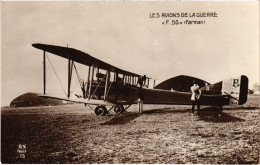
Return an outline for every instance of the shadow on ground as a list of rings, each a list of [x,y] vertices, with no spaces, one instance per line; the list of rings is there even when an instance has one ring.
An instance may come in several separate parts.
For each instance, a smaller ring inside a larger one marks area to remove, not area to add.
[[[201,109],[199,117],[199,120],[202,120],[206,122],[222,123],[229,122],[241,122],[246,120],[236,117],[232,116],[226,113],[222,112],[223,109],[221,109],[217,107],[209,107]]]
[[[199,120],[202,120],[206,122],[222,123],[229,122],[241,122],[245,120],[240,118],[236,117],[235,117],[223,112],[223,110],[237,110],[242,108],[240,107],[230,107],[221,109],[221,108],[214,106],[209,107],[201,108],[200,113]],[[130,113],[131,112],[127,112],[125,113],[116,115],[109,120],[105,122],[100,124],[101,125],[121,125],[126,124],[130,122],[136,118],[140,116],[140,114],[136,112]],[[189,108],[176,109],[174,108],[156,108],[158,109],[144,110],[141,115],[167,114],[179,114],[190,113],[191,109]],[[259,107],[245,107],[242,109],[253,110],[259,109]],[[195,113],[196,115],[196,110]]]
[[[186,109],[178,110],[171,108],[161,108],[163,109],[158,109],[146,110],[141,113],[144,114],[149,114],[147,115],[152,114],[167,114],[182,113],[186,113],[191,109]]]
[[[244,110],[242,109],[247,110],[255,110],[260,109],[260,107],[256,107],[258,106],[254,107],[249,106],[247,107],[226,107],[222,109],[225,110]]]
[[[101,125],[121,125],[126,124],[130,122],[136,118],[140,116],[140,114],[138,113],[133,113],[125,112],[127,113],[118,114],[113,117],[109,120],[105,122],[100,124]]]
[[[200,110],[200,112],[199,120],[202,120],[206,122],[224,123],[227,122],[241,122],[245,120],[243,119],[229,115],[229,114],[222,112],[223,109],[221,109],[218,107],[211,106],[213,107],[209,107],[203,108]],[[157,109],[147,110],[142,113],[145,114],[149,114],[147,115],[154,114],[174,114],[174,113],[178,114],[186,113],[191,111],[191,109],[189,108],[178,110],[177,110],[173,108],[169,108],[165,109]],[[246,109],[253,110],[258,108],[260,107],[250,107]],[[234,110],[238,109],[235,106]],[[229,109],[231,109],[230,107]]]

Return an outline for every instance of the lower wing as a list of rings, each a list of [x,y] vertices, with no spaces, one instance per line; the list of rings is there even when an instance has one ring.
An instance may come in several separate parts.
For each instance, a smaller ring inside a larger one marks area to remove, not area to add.
[[[98,105],[113,106],[114,104],[110,102],[102,100],[87,99],[81,98],[64,98],[51,95],[40,95],[42,94],[38,95],[38,97],[47,98],[45,99],[49,98],[54,99],[67,101],[71,102],[80,103],[87,104]]]

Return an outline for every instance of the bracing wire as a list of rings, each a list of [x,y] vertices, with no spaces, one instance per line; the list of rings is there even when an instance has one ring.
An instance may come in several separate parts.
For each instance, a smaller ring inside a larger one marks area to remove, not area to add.
[[[75,64],[73,64],[76,72],[77,76],[80,86],[82,85],[81,82],[82,81],[84,80],[81,80],[78,72]]]
[[[86,92],[84,91],[83,90],[85,90],[84,87],[84,80],[80,78],[78,71],[74,62],[74,67],[78,78],[79,84],[82,90],[83,91],[81,92]]]
[[[75,69],[78,80],[80,88],[83,89],[84,84],[82,83],[84,82],[83,78],[81,79],[79,75],[80,75],[76,67],[76,65],[77,64],[73,63],[73,66]],[[71,92],[73,93],[73,91],[74,91],[76,87],[78,87],[78,85],[76,86],[74,86]]]
[[[76,71],[77,77],[79,81],[79,85],[81,88],[81,84],[80,79],[78,75],[78,72],[75,65],[75,61],[73,64],[73,65]],[[74,89],[78,87],[78,84],[76,87],[75,85],[71,91],[72,94],[74,90],[76,90]]]
[[[67,95],[63,86],[62,85],[62,84],[54,68],[47,54],[46,55],[48,60],[51,65],[52,68],[61,86],[66,96],[67,96]]]

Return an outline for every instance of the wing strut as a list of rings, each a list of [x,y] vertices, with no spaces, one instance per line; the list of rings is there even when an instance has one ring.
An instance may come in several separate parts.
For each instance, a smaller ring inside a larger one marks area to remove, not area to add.
[[[116,81],[115,86],[116,93],[115,102],[117,102],[118,98],[118,82],[119,84],[118,80],[119,82],[118,72],[116,72],[115,75],[115,83]]]
[[[89,93],[89,99],[88,97],[89,101],[91,97],[91,92],[93,79],[94,75],[94,68],[95,70],[94,65],[92,65],[92,71],[90,84]]]
[[[89,89],[90,77],[90,73],[91,67],[89,65],[88,73],[87,84],[85,92],[86,92],[85,96],[87,97],[87,94]]]
[[[44,50],[43,53],[43,77],[44,91],[44,96],[46,93],[46,55]]]
[[[68,53],[68,96],[66,97],[70,98],[70,90],[72,75],[73,65],[74,63],[71,59],[70,61],[69,55]]]
[[[108,86],[110,78],[110,72],[108,69],[107,73],[105,86],[104,97],[104,102],[107,94]]]

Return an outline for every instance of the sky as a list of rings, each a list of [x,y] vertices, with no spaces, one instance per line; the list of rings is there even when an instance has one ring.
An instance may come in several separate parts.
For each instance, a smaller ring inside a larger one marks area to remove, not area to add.
[[[1,106],[9,105],[12,100],[18,96],[27,92],[43,93],[42,51],[32,47],[32,43],[40,43],[72,47],[85,52],[97,58],[122,69],[143,75],[143,74],[156,79],[156,84],[177,75],[187,75],[199,78],[212,83],[218,82],[225,79],[246,75],[249,79],[249,87],[252,88],[253,84],[259,81],[259,2],[136,2],[76,2],[69,1],[65,2],[1,2]],[[57,72],[65,90],[67,86],[67,61],[54,55],[47,54]],[[64,94],[49,62],[47,62],[47,93],[55,93]],[[161,13],[199,14],[196,17],[178,17],[162,18]],[[164,25],[165,20],[183,22],[182,25]],[[203,13],[212,12],[216,13],[218,17],[199,17]],[[72,89],[76,91],[79,86],[74,73]],[[86,76],[87,68],[78,65],[80,74]],[[192,21],[201,21],[205,24],[184,24],[185,20]],[[153,18],[152,13],[159,13],[160,18]]]

